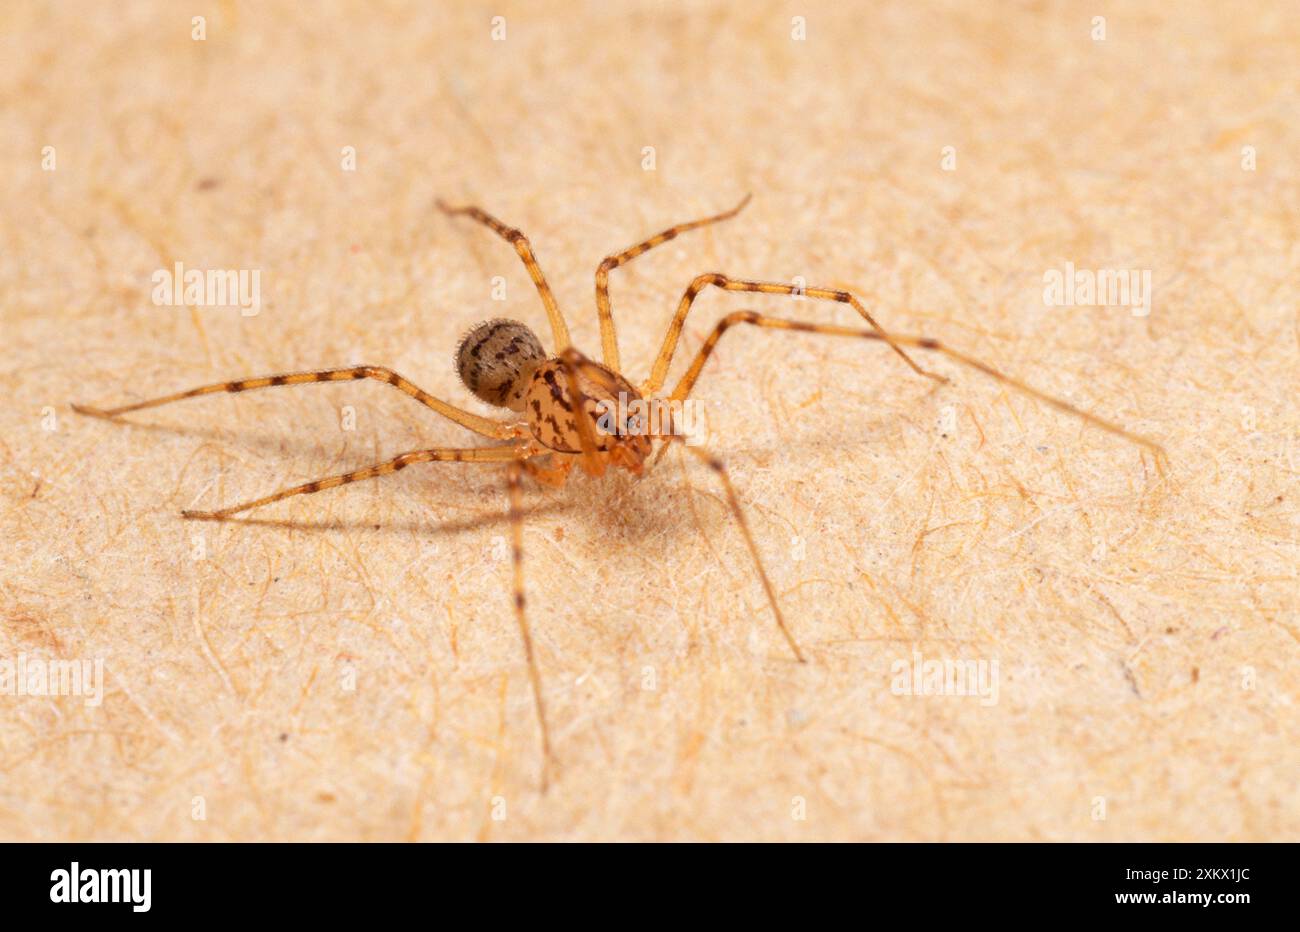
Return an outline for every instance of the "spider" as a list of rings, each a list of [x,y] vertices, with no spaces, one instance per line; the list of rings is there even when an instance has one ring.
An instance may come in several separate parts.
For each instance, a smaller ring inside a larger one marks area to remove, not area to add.
[[[945,384],[948,378],[919,367],[903,347],[935,351],[1104,430],[1152,450],[1159,468],[1164,452],[1157,443],[1034,388],[930,337],[888,334],[853,294],[836,289],[735,278],[716,272],[696,276],[684,291],[647,379],[636,387],[623,375],[609,293],[609,273],[680,234],[735,217],[751,199],[748,194],[735,207],[723,213],[674,226],[603,260],[595,274],[596,307],[601,335],[602,363],[593,360],[572,345],[565,319],[525,235],[475,206],[450,206],[439,200],[436,207],[449,216],[465,216],[483,225],[511,244],[533,280],[549,321],[554,352],[548,354],[539,338],[523,322],[492,319],[472,327],[461,341],[454,357],[461,380],[478,399],[509,412],[503,420],[484,417],[433,396],[389,368],[367,365],[276,374],[209,384],[156,398],[106,409],[73,404],[78,413],[107,419],[193,397],[287,385],[369,379],[387,383],[464,428],[500,443],[492,446],[422,448],[362,469],[316,480],[214,511],[183,510],[186,520],[219,520],[287,498],[392,474],[418,462],[504,463],[511,526],[514,612],[528,669],[541,746],[541,788],[545,791],[553,757],[541,678],[526,611],[523,559],[522,477],[526,473],[545,486],[562,486],[575,463],[594,478],[618,467],[640,477],[657,443],[661,444],[655,463],[672,441],[683,439],[670,418],[657,429],[634,417],[612,423],[609,414],[617,401],[659,399],[692,302],[706,288],[807,298],[848,304],[867,322],[867,329],[785,319],[746,310],[731,312],[718,321],[667,398],[671,403],[686,400],[723,334],[736,325],[867,339],[885,343],[917,374]],[[695,445],[682,444],[717,475],[730,511],[744,539],[779,630],[798,663],[807,659],[785,619],[723,461]]]

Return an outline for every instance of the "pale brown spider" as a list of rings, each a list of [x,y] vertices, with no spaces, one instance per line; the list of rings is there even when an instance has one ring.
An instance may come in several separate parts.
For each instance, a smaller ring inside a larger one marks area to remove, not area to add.
[[[565,320],[525,236],[476,207],[438,207],[448,215],[465,215],[488,227],[513,245],[539,292],[550,323],[556,353],[548,356],[537,336],[521,322],[499,319],[477,324],[462,340],[456,354],[459,376],[475,397],[516,414],[504,421],[485,418],[434,397],[389,368],[365,366],[288,373],[217,383],[106,410],[74,404],[76,412],[105,419],[199,395],[314,382],[374,379],[392,385],[442,415],[480,435],[507,443],[495,447],[417,449],[376,465],[288,488],[267,496],[214,511],[183,511],[184,518],[217,520],[286,498],[394,473],[416,462],[505,463],[512,537],[513,601],[531,682],[542,745],[542,788],[546,788],[552,755],[541,680],[525,612],[521,476],[525,471],[546,485],[561,486],[575,462],[593,477],[614,466],[640,476],[655,444],[683,439],[669,424],[667,431],[628,421],[611,425],[607,416],[623,394],[624,401],[650,398],[662,389],[688,312],[698,294],[708,285],[730,291],[799,296],[850,304],[873,329],[861,329],[780,319],[742,310],[727,315],[718,322],[667,400],[685,401],[723,333],[736,324],[870,339],[885,342],[917,373],[944,383],[948,379],[920,368],[902,347],[936,351],[1105,430],[1153,450],[1158,467],[1164,455],[1159,444],[1037,390],[929,337],[888,335],[851,293],[832,289],[737,279],[717,273],[701,274],[691,282],[680,301],[648,379],[636,388],[622,374],[608,291],[609,272],[684,232],[734,217],[749,201],[748,194],[735,208],[712,217],[677,225],[602,261],[596,273],[596,301],[601,333],[603,365],[590,359],[571,345]],[[781,633],[799,663],[806,659],[785,620],[723,462],[693,445],[682,444],[718,475],[730,508],[743,535]]]

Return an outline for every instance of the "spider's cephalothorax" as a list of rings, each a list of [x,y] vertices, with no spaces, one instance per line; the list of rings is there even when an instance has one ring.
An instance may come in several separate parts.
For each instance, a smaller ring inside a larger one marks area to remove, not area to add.
[[[622,375],[607,367],[584,358],[567,362],[561,357],[547,358],[538,338],[524,323],[496,318],[473,327],[461,341],[457,354],[458,372],[468,388],[483,401],[523,413],[530,432],[538,443],[550,450],[566,454],[582,454],[584,445],[578,417],[584,415],[590,428],[587,434],[600,459],[638,474],[653,445],[644,420],[634,413],[642,396]],[[599,463],[587,460],[588,471],[599,471]],[[577,382],[579,393],[572,392],[571,378]],[[575,403],[574,394],[581,394],[581,406]]]

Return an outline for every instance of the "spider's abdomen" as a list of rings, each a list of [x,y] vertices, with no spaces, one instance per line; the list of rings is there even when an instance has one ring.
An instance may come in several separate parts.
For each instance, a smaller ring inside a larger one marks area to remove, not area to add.
[[[478,324],[468,332],[459,345],[456,355],[457,369],[463,382],[475,396],[490,404],[518,411],[524,410],[524,393],[535,370],[546,358],[544,350],[536,335],[523,323],[505,319],[494,319]]]
[[[591,433],[598,449],[606,451],[621,443],[644,442],[646,438],[630,435],[627,424],[617,422],[619,413],[626,411],[631,402],[641,397],[637,390],[620,375],[602,365],[589,361],[577,370],[577,377],[584,399],[584,411],[577,412],[571,396],[566,370],[558,359],[548,359],[535,370],[524,394],[524,410],[531,432],[540,443],[558,452],[581,453],[582,445],[576,419],[580,416],[588,418],[592,426]]]

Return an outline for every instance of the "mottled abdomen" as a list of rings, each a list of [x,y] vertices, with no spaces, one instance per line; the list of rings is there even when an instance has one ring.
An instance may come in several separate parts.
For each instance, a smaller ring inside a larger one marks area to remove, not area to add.
[[[524,409],[531,431],[539,442],[554,450],[570,453],[581,453],[582,446],[566,371],[559,359],[549,359],[537,367],[529,383],[524,398]],[[592,425],[591,433],[598,449],[606,451],[619,444],[642,444],[647,442],[643,430],[626,418],[621,422],[617,419],[640,394],[624,378],[603,365],[587,360],[576,372],[585,403],[584,415]],[[606,410],[610,414],[603,423],[601,417]]]
[[[457,369],[463,382],[475,396],[490,404],[518,411],[524,410],[524,393],[533,374],[546,355],[538,337],[525,325],[513,320],[495,319],[478,324],[462,339],[456,354]]]

